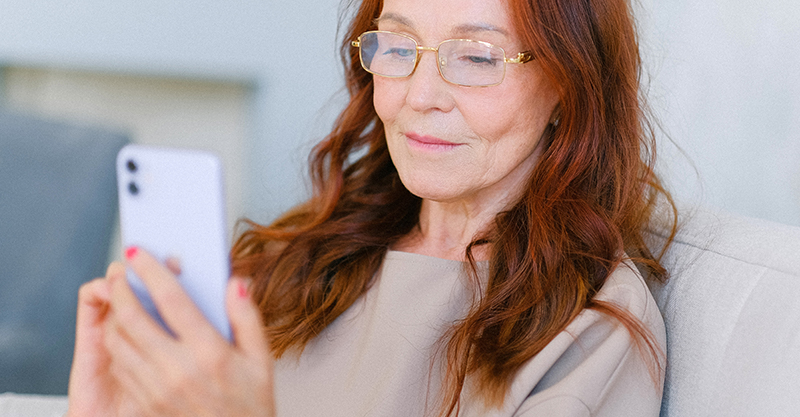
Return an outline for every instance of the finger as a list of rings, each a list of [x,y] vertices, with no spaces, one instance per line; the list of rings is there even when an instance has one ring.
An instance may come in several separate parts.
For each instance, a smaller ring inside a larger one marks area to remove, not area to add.
[[[106,331],[115,333],[125,338],[142,352],[149,352],[150,359],[156,359],[158,354],[172,351],[173,338],[155,321],[143,307],[127,282],[124,276],[115,275],[110,277],[111,296],[110,303],[112,313],[109,318]]]
[[[78,294],[78,314],[76,330],[87,329],[93,328],[98,321],[102,321],[108,308],[111,290],[109,278],[116,276],[124,275],[124,266],[118,262],[114,262],[108,267],[105,278],[98,278],[82,285]]]
[[[164,380],[168,378],[164,371],[164,364],[170,364],[170,358],[174,358],[175,350],[160,348],[151,344],[145,347],[127,332],[127,327],[120,325],[113,310],[109,317],[106,331],[105,346],[112,356],[110,370],[119,389],[120,398],[126,400],[126,407],[137,411],[128,415],[134,415],[138,416],[155,415],[152,410],[153,404],[163,404],[165,399]],[[164,333],[163,337],[167,339],[170,344],[175,344],[174,339]],[[161,331],[161,327],[153,323],[154,327]],[[159,415],[170,415],[163,413]]]
[[[240,278],[231,278],[228,284],[226,296],[226,304],[235,344],[248,356],[265,362],[269,362],[269,346],[265,335],[260,312],[250,297],[247,288],[246,281]]]
[[[114,377],[116,382],[125,392],[136,397],[142,396],[143,387],[147,385],[148,380],[158,380],[157,374],[153,369],[152,361],[144,358],[141,354],[141,350],[136,346],[132,345],[129,337],[116,331],[116,324],[111,323],[108,325],[106,338],[104,339],[105,347],[111,354],[112,358],[110,371]]]
[[[197,343],[226,343],[217,332],[208,322],[203,314],[196,306],[172,273],[148,253],[140,248],[133,247],[126,250],[127,263],[145,285],[162,318],[179,339],[187,338]]]
[[[78,309],[76,323],[76,331],[89,331],[94,328],[97,323],[101,322],[107,312],[110,299],[110,288],[109,283],[106,279],[98,278],[94,280],[82,285],[78,294]]]
[[[124,277],[126,272],[124,264],[120,262],[112,262],[107,269],[106,274],[106,279],[112,279],[122,277]]]
[[[106,278],[98,278],[82,285],[78,294],[78,305],[76,321],[76,355],[85,348],[92,350],[102,342],[103,330],[102,324],[107,316],[110,307],[111,289],[110,282],[107,278],[124,273],[124,267],[118,263],[112,263],[107,270]],[[94,355],[90,355],[86,358],[96,357]]]
[[[185,381],[198,378],[190,372],[187,378],[182,358],[188,355],[172,354],[167,361],[159,362],[147,359],[126,337],[108,332],[112,335],[108,338],[107,348],[115,353],[112,365],[112,372],[123,396],[134,403],[138,413],[133,415],[144,416],[148,415],[159,416],[166,416],[179,415],[171,410],[174,406],[180,409],[187,407],[185,400],[187,396]]]
[[[68,389],[71,393],[79,392],[82,386],[90,384],[92,379],[96,379],[98,373],[108,368],[109,358],[103,349],[104,325],[109,309],[110,289],[107,280],[99,278],[81,286],[78,296],[78,308],[76,322],[75,347]],[[76,400],[74,394],[69,400]]]
[[[132,396],[123,393],[117,403],[115,408],[117,412],[117,417],[142,417],[143,413],[137,406]]]
[[[118,400],[115,409],[118,417],[141,417],[153,415],[150,411],[150,397],[144,387],[128,374],[128,371],[120,368],[115,365],[112,370],[119,388]]]
[[[166,258],[165,265],[167,268],[173,275],[178,276],[180,275],[182,271],[181,269],[180,260],[176,258],[172,257]]]

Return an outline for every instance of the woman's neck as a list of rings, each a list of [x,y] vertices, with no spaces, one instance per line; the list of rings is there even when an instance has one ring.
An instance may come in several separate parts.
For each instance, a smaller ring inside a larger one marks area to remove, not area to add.
[[[445,203],[427,200],[423,200],[420,211],[419,223],[413,231],[400,240],[393,249],[451,260],[465,261],[466,249],[468,245],[482,234],[486,232],[497,214],[503,207],[496,204],[483,205],[467,204],[462,202],[454,203]],[[479,245],[472,250],[475,260],[479,261],[488,259],[488,245]]]

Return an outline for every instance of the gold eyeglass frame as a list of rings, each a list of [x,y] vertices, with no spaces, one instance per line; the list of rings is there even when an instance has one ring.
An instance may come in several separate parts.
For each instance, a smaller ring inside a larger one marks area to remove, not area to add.
[[[435,47],[429,47],[421,46],[413,37],[396,32],[375,30],[362,33],[356,40],[351,42],[351,46],[359,49],[359,58],[362,68],[369,73],[383,77],[390,78],[403,78],[411,76],[415,71],[420,61],[422,52],[435,52],[437,60],[437,70],[442,79],[451,84],[468,87],[489,87],[501,84],[504,79],[506,71],[506,64],[523,64],[534,60],[533,54],[529,51],[519,52],[515,58],[506,58],[506,53],[503,48],[487,42],[468,39],[448,39],[441,42]],[[483,85],[474,85],[457,83],[449,80],[443,76],[439,54],[439,49],[441,45],[452,41],[463,41],[477,43],[492,48],[497,48],[502,52],[504,65],[502,75],[499,82],[493,84]],[[416,51],[414,66],[410,72],[406,75],[398,76],[389,76],[380,74],[370,71],[364,63],[361,47],[361,40],[362,36],[373,33],[383,33],[400,36],[408,39],[414,43]]]

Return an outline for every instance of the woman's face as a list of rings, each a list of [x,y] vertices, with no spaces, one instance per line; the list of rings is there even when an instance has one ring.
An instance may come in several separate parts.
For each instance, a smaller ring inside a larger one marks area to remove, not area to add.
[[[518,198],[538,158],[537,145],[557,102],[555,90],[545,79],[537,60],[522,64],[507,64],[505,78],[501,84],[488,87],[464,87],[448,83],[438,74],[435,52],[423,52],[414,74],[405,78],[388,78],[374,75],[374,106],[384,125],[390,155],[405,186],[414,194],[425,199],[442,202],[488,203]],[[516,37],[503,0],[385,0],[378,26],[379,30],[397,32],[411,36],[420,46],[434,47],[446,39],[470,39],[488,42],[504,49],[507,57],[513,57],[524,49]]]

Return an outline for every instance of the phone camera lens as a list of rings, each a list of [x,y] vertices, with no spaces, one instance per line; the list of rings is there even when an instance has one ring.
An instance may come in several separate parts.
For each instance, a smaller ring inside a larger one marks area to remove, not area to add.
[[[133,195],[137,195],[139,192],[140,191],[139,188],[135,182],[130,182],[128,186],[128,188],[129,192]]]
[[[133,173],[137,171],[138,168],[135,162],[131,159],[132,160],[128,160],[126,165],[129,172]]]

